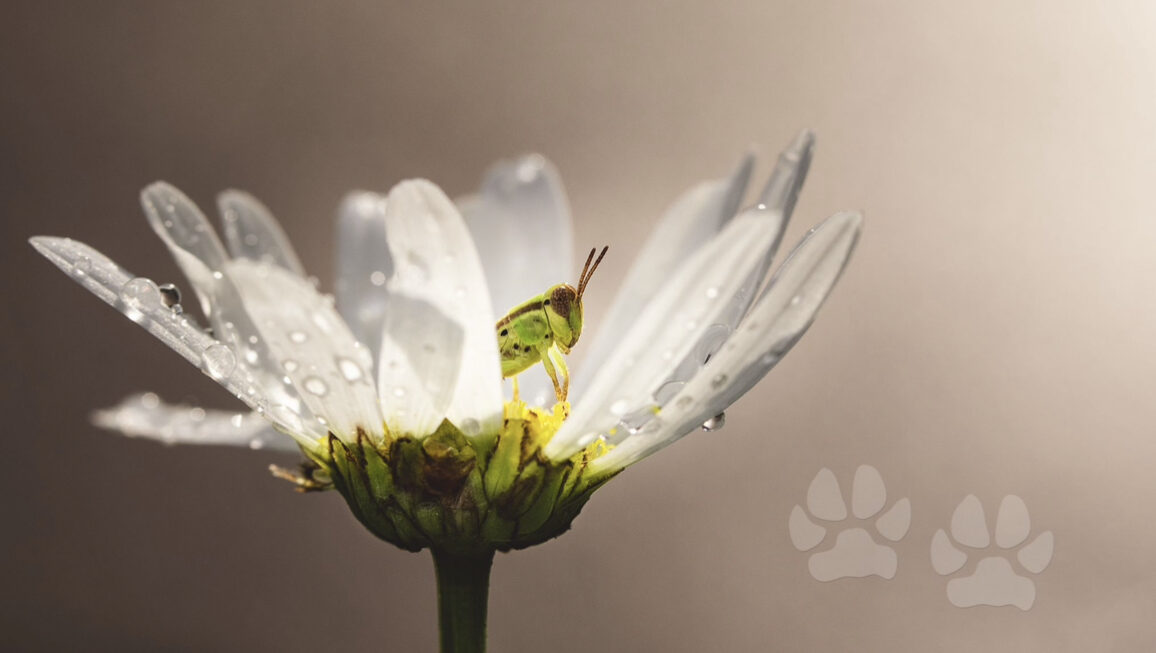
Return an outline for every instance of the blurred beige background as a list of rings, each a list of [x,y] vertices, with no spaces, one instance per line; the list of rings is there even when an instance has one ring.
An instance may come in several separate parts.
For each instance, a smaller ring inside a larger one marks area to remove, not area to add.
[[[134,271],[166,281],[180,276],[138,211],[137,190],[157,178],[172,181],[205,206],[227,186],[252,190],[276,211],[310,269],[331,285],[333,209],[350,188],[386,189],[402,177],[427,176],[455,195],[473,188],[487,162],[539,150],[562,170],[576,218],[576,243],[613,245],[586,306],[593,325],[664,206],[694,181],[726,174],[751,143],[767,160],[802,126],[815,128],[820,144],[789,240],[836,209],[863,208],[868,225],[851,267],[809,335],[770,376],[730,412],[725,430],[688,438],[624,474],[600,492],[562,539],[496,560],[490,610],[493,651],[1140,651],[1156,647],[1156,440],[1153,436],[1156,332],[1156,6],[1143,2],[748,2],[734,3],[429,3],[201,2],[5,3],[0,12],[0,212],[4,237],[2,334],[5,431],[0,647],[9,650],[227,651],[429,651],[436,641],[432,568],[428,556],[402,553],[374,540],[356,524],[336,494],[300,497],[265,472],[271,454],[210,448],[172,449],[96,431],[86,413],[148,388],[170,399],[233,406],[215,384],[34,255],[25,238],[38,233],[73,236],[97,246]],[[878,467],[892,499],[910,497],[914,515],[894,579],[813,580],[787,535],[787,517],[820,467],[831,467],[847,492],[857,465]],[[969,492],[983,500],[990,524],[1005,493],[1025,498],[1035,532],[1051,529],[1058,543],[1032,609],[951,606],[929,560],[929,539]]]

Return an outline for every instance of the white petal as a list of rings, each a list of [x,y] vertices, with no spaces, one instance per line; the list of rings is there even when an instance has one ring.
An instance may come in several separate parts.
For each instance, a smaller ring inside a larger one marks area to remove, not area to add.
[[[621,337],[631,326],[650,301],[689,258],[716,234],[731,217],[748,184],[753,164],[753,157],[747,154],[729,179],[701,183],[686,192],[669,208],[636,258],[588,348],[581,367],[586,370],[597,370],[610,355]],[[574,377],[573,395],[580,396],[591,381],[588,373]]]
[[[358,192],[347,195],[339,208],[336,290],[337,306],[356,339],[369,347],[376,361],[380,356],[381,335],[389,297],[386,282],[394,273],[392,258],[386,238],[385,219],[386,197],[375,193]]]
[[[752,387],[783,357],[805,332],[844,268],[857,240],[862,221],[860,214],[849,212],[834,215],[813,229],[791,254],[739,328],[719,351],[663,408],[660,415],[646,424],[642,431],[629,437],[609,453],[594,461],[593,466],[608,469],[626,466],[673,442],[724,410]]]
[[[145,278],[135,277],[96,250],[82,243],[68,239],[40,236],[29,241],[42,254],[86,288],[133,320],[230,391],[253,409],[261,412],[297,437],[302,445],[314,444],[305,431],[292,431],[291,425],[268,411],[272,402],[263,385],[257,382],[247,367],[239,364],[231,349],[205,333],[190,316],[175,312],[165,305],[155,283]]]
[[[254,197],[242,191],[230,190],[218,196],[218,205],[222,218],[227,245],[233,257],[275,264],[304,278],[305,271],[287,236],[269,210]]]
[[[418,436],[431,433],[445,416],[470,436],[483,430],[493,433],[500,426],[503,408],[500,367],[492,309],[481,265],[469,233],[455,207],[439,188],[424,179],[401,182],[389,194],[386,210],[387,236],[396,271],[388,282],[390,309],[386,315],[379,368],[379,389],[391,427]]]
[[[573,260],[573,235],[569,205],[559,176],[554,166],[542,156],[536,154],[496,163],[487,171],[479,193],[459,202],[461,213],[473,238],[488,282],[494,316],[502,316],[511,308],[557,284],[576,281]]]
[[[357,343],[331,303],[317,292],[311,283],[279,266],[238,259],[226,265],[225,273],[239,291],[246,309],[256,324],[259,338],[271,359],[270,365],[281,369],[311,413],[326,421],[322,425],[348,442],[353,440],[361,428],[372,438],[380,440],[383,435],[377,392],[372,380],[372,359],[367,349]]]
[[[809,130],[803,130],[779,156],[775,168],[754,209],[765,219],[774,223],[777,232],[761,263],[752,270],[740,288],[729,301],[729,305],[715,325],[700,340],[698,344],[678,366],[670,378],[670,382],[684,382],[693,376],[729,337],[748,310],[767,276],[767,272],[777,251],[808,171],[813,152],[814,136]]]
[[[636,314],[633,326],[621,337],[617,348],[595,373],[588,390],[577,403],[572,414],[547,447],[546,454],[552,457],[567,457],[601,434],[618,435],[611,431],[638,428],[637,420],[646,420],[673,394],[667,386],[660,387],[667,378],[672,361],[682,360],[705,332],[712,328],[753,267],[759,265],[765,251],[777,234],[775,225],[750,212],[740,216],[690,258],[674,275],[643,312]],[[615,426],[625,419],[623,427]]]
[[[203,409],[199,407],[163,403],[152,392],[128,396],[117,406],[95,412],[92,421],[100,427],[121,432],[130,437],[142,437],[172,444],[226,445],[291,452],[296,452],[300,449],[291,438],[275,430],[271,424],[256,412],[235,412]]]
[[[301,421],[297,428],[323,438],[328,431],[319,424],[318,419],[293,385],[282,383],[285,372],[281,367],[279,358],[271,354],[254,317],[245,306],[240,293],[228,272],[229,257],[209,222],[195,204],[177,189],[159,181],[142,191],[141,202],[151,226],[164,242],[200,298],[203,311],[209,318],[217,337],[229,346],[240,365],[246,368],[261,385],[271,401],[271,408],[291,423]]]

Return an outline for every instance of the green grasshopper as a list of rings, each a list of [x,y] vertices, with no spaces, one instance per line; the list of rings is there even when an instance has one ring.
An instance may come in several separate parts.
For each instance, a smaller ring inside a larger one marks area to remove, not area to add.
[[[517,305],[496,323],[503,378],[514,377],[514,400],[518,399],[517,375],[541,361],[553,384],[558,402],[566,402],[569,386],[569,371],[562,354],[568,354],[580,338],[583,322],[582,297],[587,284],[608,250],[607,245],[594,261],[595,248],[591,250],[580,275],[577,289],[566,283],[553,286],[544,293]]]

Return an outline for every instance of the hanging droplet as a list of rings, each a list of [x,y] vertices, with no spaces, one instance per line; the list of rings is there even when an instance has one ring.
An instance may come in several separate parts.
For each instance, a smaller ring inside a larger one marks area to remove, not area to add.
[[[223,344],[215,343],[206,348],[202,353],[202,366],[206,374],[217,380],[227,377],[236,368],[236,358],[232,351]]]
[[[300,344],[305,342],[308,338],[307,334],[302,331],[293,331],[289,333],[289,338],[293,343]]]
[[[291,359],[286,359],[282,364],[284,368],[287,372],[292,373],[298,369],[299,364],[295,360]]]
[[[481,431],[481,425],[476,419],[468,418],[463,420],[460,426],[460,430],[467,436],[477,436]]]
[[[720,412],[720,413],[702,423],[702,430],[709,432],[716,431],[722,428],[725,424],[725,412]]]
[[[372,285],[378,287],[383,286],[386,282],[386,276],[384,272],[379,270],[375,270],[370,275],[370,281]]]
[[[244,414],[238,413],[233,415],[230,419],[230,424],[235,428],[240,428],[243,424],[244,418]]]
[[[170,308],[179,307],[181,298],[180,290],[173,283],[167,283],[157,287],[161,296],[162,302],[165,306]]]

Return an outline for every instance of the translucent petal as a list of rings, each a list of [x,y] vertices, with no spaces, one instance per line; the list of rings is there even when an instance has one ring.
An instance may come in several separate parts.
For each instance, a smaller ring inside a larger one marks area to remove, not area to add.
[[[304,278],[305,271],[287,236],[269,210],[255,198],[247,193],[236,190],[229,190],[218,196],[218,205],[222,218],[227,245],[233,257],[275,264]]]
[[[559,176],[554,166],[542,156],[533,154],[515,159],[497,162],[487,171],[479,193],[459,202],[460,209],[475,243],[488,283],[494,316],[502,316],[511,308],[559,283],[576,281],[573,259],[573,234],[569,205]]]
[[[754,214],[744,214],[730,223],[681,267],[642,313],[636,314],[634,322],[610,357],[596,370],[588,390],[576,404],[572,414],[547,447],[546,454],[555,457],[566,457],[587,444],[600,434],[618,435],[618,431],[636,429],[639,423],[632,420],[644,420],[666,401],[660,387],[667,378],[672,361],[682,360],[728,307],[728,301],[762,259],[766,249],[777,236],[776,226]]]
[[[747,154],[729,179],[701,183],[684,193],[667,211],[638,255],[589,345],[581,367],[587,370],[597,370],[609,356],[621,337],[631,326],[650,301],[685,262],[732,218],[748,184],[753,166],[753,155]],[[573,394],[579,397],[590,382],[590,374],[580,374],[574,378]]]
[[[592,468],[613,469],[627,466],[676,440],[724,410],[757,383],[790,349],[803,335],[843,270],[857,240],[863,219],[857,212],[835,214],[813,229],[793,251],[734,334],[697,375],[685,384],[663,408],[661,413],[607,454],[594,461]]]
[[[379,367],[379,388],[391,429],[421,436],[432,432],[444,416],[468,433],[497,430],[502,418],[501,376],[491,303],[480,261],[469,234],[453,203],[432,183],[422,180],[402,181],[390,192],[386,209],[387,236],[396,271],[388,282],[390,309],[386,315]]]
[[[239,364],[231,349],[209,335],[188,315],[175,312],[164,304],[155,283],[145,278],[135,277],[96,250],[82,243],[68,239],[40,236],[30,241],[37,250],[79,283],[148,331],[227,389],[249,406],[290,431],[290,425],[268,410],[272,402],[264,386],[256,381],[248,368]],[[314,444],[304,431],[292,431],[303,445]]]
[[[280,359],[271,352],[258,327],[255,318],[245,306],[240,293],[228,271],[229,256],[205,216],[194,203],[177,189],[163,182],[157,182],[142,191],[142,204],[151,226],[165,243],[196,292],[218,338],[228,345],[240,365],[248,369],[270,398],[271,404],[288,421],[301,421],[303,430],[324,437],[327,431],[315,414],[292,383],[284,383],[285,374]]]
[[[148,438],[171,444],[224,445],[292,452],[298,452],[299,448],[291,438],[275,430],[269,422],[256,412],[236,412],[204,409],[199,407],[163,403],[152,392],[128,396],[117,406],[95,412],[92,421],[100,427],[121,432],[127,436]]]
[[[311,283],[279,266],[242,259],[227,264],[225,273],[235,284],[250,315],[257,324],[259,340],[264,343],[272,361],[290,381],[304,403],[330,431],[348,441],[353,440],[361,428],[373,439],[382,439],[383,432],[377,392],[372,380],[373,367],[370,352],[356,341],[330,301],[317,292]]]
[[[675,369],[668,382],[684,382],[693,376],[730,336],[749,308],[764,281],[779,246],[809,168],[814,146],[814,135],[808,130],[803,130],[779,156],[776,166],[755,207],[750,210],[775,225],[777,232],[761,263],[752,270],[738,291],[731,297],[728,307],[691,352]]]
[[[385,219],[386,197],[370,192],[354,192],[345,197],[339,210],[336,290],[337,306],[356,339],[369,347],[375,361],[380,358],[381,335],[389,298],[386,282],[393,274],[394,268],[386,238]]]

